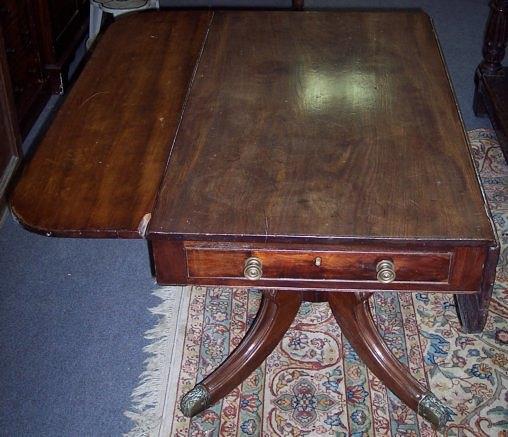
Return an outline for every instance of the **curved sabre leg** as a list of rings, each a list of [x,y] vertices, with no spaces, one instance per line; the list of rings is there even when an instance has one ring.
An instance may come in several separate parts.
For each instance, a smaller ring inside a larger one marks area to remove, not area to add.
[[[414,379],[409,372],[393,355],[381,337],[373,321],[369,306],[368,299],[372,293],[346,293],[330,292],[328,298],[331,309],[342,331],[365,364],[387,387],[407,405],[427,420],[436,428],[441,429],[446,423],[448,415],[445,407],[429,390]]]
[[[278,344],[291,324],[295,317],[302,301],[302,293],[297,291],[268,290],[263,292],[260,308],[254,323],[240,344],[219,367],[182,397],[180,405],[181,410],[185,416],[191,417],[201,412],[221,399],[242,382],[259,366]]]

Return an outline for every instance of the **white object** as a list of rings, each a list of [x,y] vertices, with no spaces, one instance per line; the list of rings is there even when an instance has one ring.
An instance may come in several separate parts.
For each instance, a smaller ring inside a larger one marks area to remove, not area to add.
[[[115,17],[123,14],[146,9],[159,9],[159,0],[90,0],[90,13],[89,36],[86,44],[87,48],[90,48],[100,31],[102,22],[103,12],[110,13]]]

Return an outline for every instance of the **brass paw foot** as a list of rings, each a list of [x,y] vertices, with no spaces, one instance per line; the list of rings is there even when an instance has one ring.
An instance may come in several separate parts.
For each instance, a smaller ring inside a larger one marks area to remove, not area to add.
[[[448,420],[448,413],[446,408],[437,397],[433,394],[429,392],[425,396],[420,399],[418,406],[418,414],[428,421],[438,430],[444,428]]]
[[[208,391],[206,387],[202,384],[198,384],[183,396],[180,403],[180,408],[185,417],[192,417],[197,414],[206,409],[210,404],[210,396]]]

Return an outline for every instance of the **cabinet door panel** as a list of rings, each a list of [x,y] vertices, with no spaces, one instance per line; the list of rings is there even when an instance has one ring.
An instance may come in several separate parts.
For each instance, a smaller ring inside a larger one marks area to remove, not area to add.
[[[55,59],[57,59],[64,54],[65,50],[78,32],[81,25],[85,22],[84,18],[88,16],[89,2],[81,0],[47,0],[47,6],[49,10],[50,23],[52,36],[52,40]]]
[[[50,12],[52,29],[54,37],[57,39],[65,29],[70,21],[72,20],[78,9],[78,4],[77,0],[49,0],[48,3]]]
[[[0,208],[2,207],[4,194],[19,158],[19,145],[20,141],[17,129],[17,123],[13,100],[12,91],[10,88],[10,77],[5,57],[4,41],[2,35],[2,29],[0,25]]]

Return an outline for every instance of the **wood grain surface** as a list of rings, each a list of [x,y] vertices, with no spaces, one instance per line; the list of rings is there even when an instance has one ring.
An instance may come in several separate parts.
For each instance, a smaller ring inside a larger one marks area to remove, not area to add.
[[[348,291],[369,290],[411,292],[488,293],[493,281],[492,275],[485,271],[489,249],[481,246],[467,247],[454,247],[444,245],[438,249],[421,247],[412,249],[389,249],[386,242],[377,246],[319,245],[315,243],[302,245],[295,242],[270,246],[263,243],[252,243],[246,244],[154,239],[150,242],[157,282],[162,285],[188,284],[269,289],[320,290],[335,290]],[[383,259],[393,260],[395,265],[396,279],[390,283],[381,283],[376,278],[376,264]],[[261,279],[253,280],[245,278],[243,271],[246,259],[255,256],[262,262],[263,272]],[[314,263],[316,256],[321,258],[319,269]]]
[[[495,241],[441,54],[428,16],[419,11],[361,12],[225,12],[215,14],[149,229],[149,238],[173,238],[242,241],[334,241],[348,239],[376,240],[385,239]]]
[[[328,300],[333,314],[343,333],[361,359],[376,376],[398,397],[408,406],[415,411],[418,411],[419,401],[429,390],[416,380],[407,369],[397,358],[381,336],[372,317],[368,300],[371,294],[367,293],[328,293]]]
[[[135,14],[121,18],[107,29],[34,155],[26,165],[11,198],[12,211],[22,224],[33,231],[59,236],[116,237],[139,238],[138,227],[144,216],[151,213],[159,184],[161,180],[190,80],[208,28],[211,16],[211,12],[166,12],[161,11]]]
[[[221,365],[201,382],[206,387],[210,394],[210,405],[214,404],[243,382],[255,369],[259,367],[280,342],[293,321],[300,307],[302,300],[302,292],[297,293],[279,290],[262,291],[262,300],[255,320],[240,344],[236,347]]]
[[[419,253],[375,252],[361,251],[363,252],[337,251],[258,250],[211,249],[198,247],[186,249],[188,272],[190,278],[233,278],[244,279],[244,261],[253,255],[262,261],[263,279],[297,279],[327,281],[371,281],[374,288],[378,283],[376,277],[376,263],[384,259],[388,259],[396,265],[396,282],[437,282],[448,283],[451,269],[452,253],[443,253],[423,252]],[[318,256],[320,260],[320,265],[316,266],[315,261]]]

